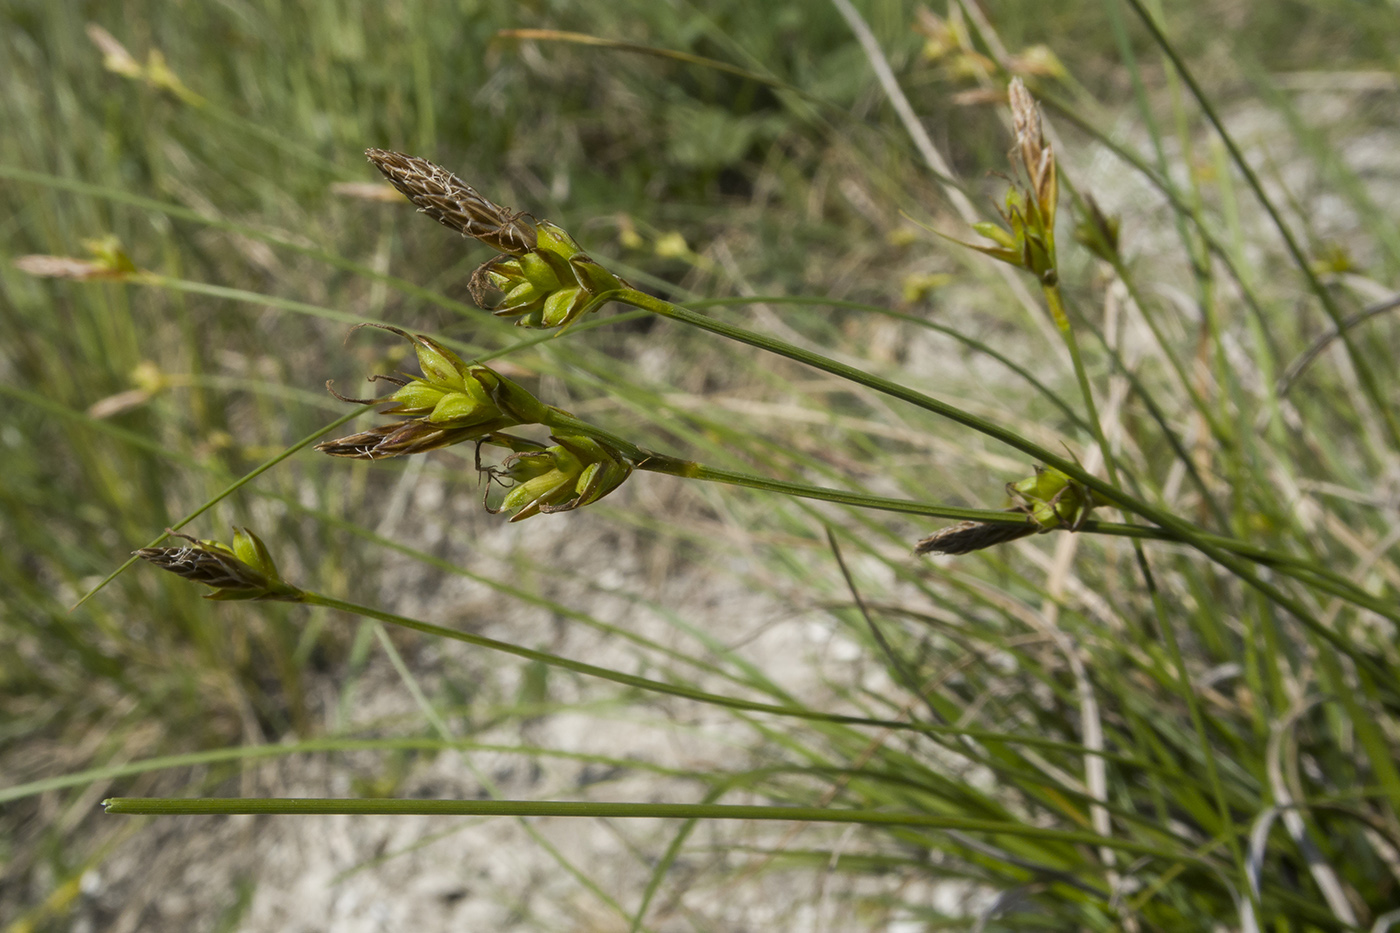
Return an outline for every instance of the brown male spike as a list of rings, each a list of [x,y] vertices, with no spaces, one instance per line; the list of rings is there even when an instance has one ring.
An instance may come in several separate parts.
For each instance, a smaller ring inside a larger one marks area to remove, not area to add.
[[[538,239],[533,224],[523,219],[525,212],[513,212],[489,200],[449,171],[425,159],[392,151],[370,148],[366,152],[367,157],[385,176],[393,186],[418,206],[419,210],[440,223],[466,236],[473,237],[503,253],[518,256],[535,247]]]
[[[987,548],[1034,534],[1040,530],[1038,526],[1029,522],[1024,524],[965,521],[938,531],[917,543],[914,553],[921,555],[932,553],[938,554],[959,555]]]

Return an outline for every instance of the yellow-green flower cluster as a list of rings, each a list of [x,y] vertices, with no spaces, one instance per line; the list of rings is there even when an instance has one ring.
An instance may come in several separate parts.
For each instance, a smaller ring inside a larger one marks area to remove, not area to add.
[[[1034,475],[1006,485],[1006,491],[1016,506],[1007,511],[1025,514],[1025,522],[989,522],[967,521],[940,530],[916,544],[915,554],[960,555],[1059,528],[1075,531],[1080,529],[1095,507],[1108,504],[1106,500],[1056,468],[1036,466]]]
[[[618,487],[634,471],[634,461],[608,442],[574,434],[552,437],[550,447],[504,432],[508,428],[531,424],[582,424],[564,411],[545,405],[520,386],[485,366],[468,364],[432,339],[385,325],[371,325],[397,333],[413,343],[423,375],[419,378],[378,376],[399,386],[396,392],[382,400],[390,404],[381,413],[413,416],[321,444],[316,448],[332,456],[360,459],[378,459],[420,453],[466,441],[503,447],[515,451],[498,467],[483,467],[478,459],[477,469],[508,491],[496,510],[512,512],[514,522],[540,513],[567,511],[598,500]],[[373,400],[339,398],[369,405]]]
[[[1077,531],[1096,506],[1108,504],[1106,500],[1058,469],[1049,466],[1035,468],[1035,475],[1007,485],[1007,493],[1043,532],[1062,526]]]
[[[568,325],[591,308],[598,307],[606,294],[623,288],[620,280],[588,256],[568,233],[552,223],[543,220],[536,225],[537,246],[519,255],[485,264],[473,277],[471,288],[475,300],[498,316],[516,317],[519,326],[550,328]],[[493,289],[504,294],[500,300],[491,303],[488,292]]]
[[[318,445],[317,449],[332,456],[360,459],[376,459],[419,453],[483,437],[516,425],[542,422],[549,410],[525,389],[486,366],[467,364],[451,351],[426,336],[412,334],[386,325],[377,325],[413,342],[423,377],[378,376],[400,387],[384,400],[391,404],[380,413],[417,416],[405,421],[394,422]],[[374,400],[344,399],[366,405]]]
[[[978,233],[995,242],[995,246],[966,244],[986,254],[1031,272],[1046,286],[1054,286],[1058,280],[1054,229],[1058,195],[1057,169],[1053,149],[1044,139],[1040,111],[1021,79],[1016,77],[1010,84],[1009,92],[1016,142],[1013,165],[1026,179],[1028,187],[1013,183],[1006,194],[1004,207],[999,210],[1005,226],[992,222],[983,222],[972,225]]]
[[[40,254],[20,256],[13,263],[19,270],[35,277],[68,279],[80,281],[102,280],[111,281],[123,281],[138,280],[147,275],[138,269],[115,235],[81,241],[92,257],[85,259],[73,257]]]
[[[500,467],[488,471],[495,481],[508,488],[505,497],[494,510],[514,513],[511,521],[519,521],[537,514],[571,510],[598,500],[618,487],[632,472],[634,464],[614,449],[594,439],[582,436],[557,436],[550,439],[556,443],[548,448],[518,452],[508,457]]]

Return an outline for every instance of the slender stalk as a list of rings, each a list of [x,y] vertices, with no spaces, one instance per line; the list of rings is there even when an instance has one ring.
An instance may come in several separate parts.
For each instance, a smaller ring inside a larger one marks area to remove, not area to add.
[[[625,289],[608,297],[614,300],[777,354],[894,397],[973,429],[1058,469],[1102,495],[1114,504],[1178,534],[1180,539],[1192,544],[1202,531],[1152,506],[1089,474],[1076,462],[1039,445],[1000,425],[916,391],[813,352],[706,316],[632,289]]]
[[[1087,429],[1087,425],[1077,411],[1029,370],[987,343],[973,338],[957,329],[915,314],[900,312],[884,306],[862,302],[837,299],[825,296],[817,297],[769,295],[744,295],[746,296],[688,301],[686,306],[693,309],[739,305],[778,305],[815,306],[848,309],[881,316],[915,327],[940,333],[960,343],[973,351],[995,360],[1015,374],[1064,414],[1067,420]]]
[[[686,478],[720,483],[875,510],[985,523],[1019,525],[1026,523],[1024,515],[1017,511],[961,508],[934,503],[889,498],[769,478],[714,467],[650,451],[605,430],[563,413],[551,413],[546,425],[561,432],[580,434],[608,442],[637,461],[637,469]],[[1220,549],[1276,569],[1399,622],[1400,607],[1373,596],[1343,577],[1309,560],[1251,545],[1246,542],[1196,529],[1200,540]],[[1083,523],[1077,531],[1146,540],[1184,542],[1181,535],[1163,529],[1091,520]]]
[[[478,742],[468,739],[411,736],[390,738],[327,737],[286,744],[243,746],[164,756],[96,767],[0,789],[0,804],[47,792],[166,770],[251,761],[303,754],[320,754],[346,752],[475,751],[549,757],[678,777],[689,777],[693,772],[661,766],[632,758],[619,758],[533,746]]]
[[[146,815],[363,815],[508,816],[615,818],[726,819],[753,821],[788,821],[886,826],[908,826],[998,834],[1012,837],[1109,847],[1156,858],[1179,859],[1205,864],[1198,856],[1145,843],[1103,837],[1091,832],[1038,827],[1019,822],[858,809],[722,804],[692,804],[503,800],[427,800],[384,798],[345,799],[333,798],[145,798],[113,797],[102,802],[108,814]]]
[[[1069,352],[1073,369],[1086,409],[1087,419],[1100,450],[1109,481],[1115,487],[1120,487],[1115,458],[1106,439],[1074,331],[1069,322],[1064,306],[1059,285],[1043,285],[1043,292],[1056,327]]]
[[[925,502],[897,499],[780,480],[713,467],[655,452],[638,446],[612,433],[564,413],[550,412],[545,424],[556,432],[580,434],[607,442],[635,461],[637,469],[668,475],[731,485],[882,511],[963,520],[1024,524],[1025,516],[1004,510],[970,509]]]
[[[374,619],[436,637],[449,639],[504,653],[593,677],[648,691],[739,709],[827,721],[908,728],[909,724],[819,712],[722,696],[691,688],[616,671],[483,636],[448,628],[346,601],[312,591],[303,591],[300,602]]]
[[[926,731],[928,727],[897,721],[819,712],[799,707],[777,705],[724,696],[692,688],[628,674],[483,636],[448,628],[346,601],[312,591],[302,591],[300,602],[374,619],[436,637],[448,639],[508,654],[580,674],[651,692],[742,710],[787,716],[809,720],[919,731]]]
[[[854,716],[816,711],[800,707],[764,703],[731,697],[624,673],[490,638],[440,626],[302,589],[295,602],[332,609],[377,620],[422,633],[508,654],[562,669],[643,690],[750,712],[764,713],[812,721],[857,726],[869,726],[896,730],[963,737],[981,742],[1007,742],[1079,755],[1089,752],[1122,766],[1155,769],[1150,762],[1103,751],[1085,749],[1082,744],[980,729]]]
[[[284,461],[328,432],[368,410],[371,406],[361,406],[312,433],[228,485],[215,496],[173,524],[170,530],[178,530],[268,470]],[[139,559],[134,554],[100,581],[71,607],[70,612],[80,607]],[[154,547],[167,538],[167,533],[162,533],[145,546]]]

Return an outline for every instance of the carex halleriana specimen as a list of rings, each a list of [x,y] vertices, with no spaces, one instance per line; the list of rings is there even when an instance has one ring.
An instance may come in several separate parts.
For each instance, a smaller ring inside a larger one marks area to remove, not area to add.
[[[513,450],[501,467],[477,467],[487,479],[510,490],[497,510],[514,512],[512,522],[544,512],[567,511],[600,499],[621,484],[634,470],[634,461],[605,441],[572,434],[551,435],[552,447],[504,432],[510,428],[532,424],[549,425],[559,417],[572,418],[566,411],[544,404],[523,387],[482,364],[470,364],[426,335],[414,334],[386,325],[366,325],[388,330],[413,342],[423,376],[377,375],[371,381],[387,381],[399,387],[383,399],[353,399],[331,391],[344,401],[360,404],[388,403],[380,413],[407,416],[405,420],[395,421],[317,445],[319,451],[335,457],[372,460],[417,454],[469,441]]]
[[[1058,171],[1054,151],[1044,135],[1040,108],[1019,77],[1011,82],[1008,91],[1015,141],[1010,157],[1015,176],[1006,193],[1004,205],[997,208],[1003,222],[978,222],[972,227],[992,244],[961,244],[1032,274],[1041,284],[1057,328],[1066,333],[1070,327],[1059,297],[1055,222],[1058,204]],[[1056,529],[1079,530],[1093,509],[1107,501],[1060,470],[1037,466],[1033,475],[1005,486],[1014,504],[1009,511],[1025,513],[1025,523],[964,522],[942,529],[917,543],[915,553],[963,554]],[[1117,225],[1096,213],[1091,246],[1097,252],[1117,249]]]
[[[512,427],[531,424],[579,423],[564,411],[545,405],[520,386],[486,366],[467,363],[430,337],[376,324],[413,342],[423,377],[375,376],[398,386],[382,413],[410,417],[318,445],[320,451],[340,458],[375,459],[420,453],[468,441],[504,447],[514,452],[498,467],[477,467],[488,480],[509,490],[497,510],[513,512],[513,522],[543,512],[566,511],[597,500],[619,486],[635,469],[635,460],[603,439],[564,432],[550,436],[551,447],[503,432]],[[496,204],[450,172],[428,160],[388,150],[369,149],[366,156],[420,211],[447,227],[488,245],[500,253],[474,272],[470,289],[479,304],[526,327],[563,327],[606,302],[608,294],[624,288],[624,283],[586,255],[568,233],[555,225]],[[348,398],[342,400],[365,404],[376,401]]]
[[[499,316],[516,318],[520,326],[550,328],[564,326],[606,303],[607,295],[626,287],[625,283],[591,258],[569,234],[557,225],[495,204],[452,173],[425,159],[387,150],[369,149],[366,155],[391,184],[431,218],[465,236],[475,238],[501,253],[476,270],[470,286],[476,302]]]

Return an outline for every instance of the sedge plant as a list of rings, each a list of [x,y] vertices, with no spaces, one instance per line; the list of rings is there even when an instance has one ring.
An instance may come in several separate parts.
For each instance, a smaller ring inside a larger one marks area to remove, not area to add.
[[[1173,541],[1198,550],[1325,637],[1329,630],[1300,602],[1258,575],[1261,564],[1304,583],[1317,580],[1318,569],[1254,551],[1244,542],[1212,534],[1125,490],[1099,414],[1089,376],[1060,288],[1058,252],[1053,234],[1059,193],[1055,155],[1043,136],[1039,109],[1018,79],[1011,86],[1016,162],[1026,187],[1012,182],[999,224],[979,224],[975,229],[996,244],[972,247],[1026,271],[1037,280],[1055,328],[1065,342],[1106,477],[1100,480],[1080,464],[964,411],[823,357],[697,314],[640,292],[596,262],[562,228],[501,207],[432,162],[384,150],[369,150],[369,158],[399,190],[436,221],[500,251],[472,276],[474,294],[483,307],[524,327],[566,329],[610,302],[638,307],[850,378],[989,434],[1043,461],[1029,478],[1005,484],[1014,507],[936,532],[916,545],[915,554],[966,554],[1036,533],[1118,531],[1128,535],[1205,762],[1204,798],[1212,800],[1223,832],[1218,858],[1245,874],[1249,863],[1243,838],[1227,828],[1233,818],[1227,781],[1214,758],[1205,714],[1187,675],[1186,660],[1150,566],[1143,539]],[[749,486],[878,509],[892,506],[877,499],[743,476],[648,450],[543,402],[516,383],[483,365],[469,364],[432,338],[386,327],[412,343],[422,376],[374,376],[397,386],[382,412],[403,418],[319,445],[319,450],[334,457],[373,460],[415,455],[463,443],[475,444],[477,469],[487,484],[488,509],[510,511],[513,521],[588,506],[606,497],[638,470]],[[383,613],[288,585],[277,576],[265,549],[250,532],[239,532],[231,549],[211,542],[142,550],[138,556],[214,588],[214,599],[279,599],[344,610],[651,690],[752,711],[765,711],[844,726],[864,724],[940,737],[918,722],[810,713],[676,688]],[[658,810],[501,802],[488,807],[447,802],[421,805],[394,802],[150,801],[110,800],[112,812],[187,813],[261,812],[583,813],[674,816],[695,819],[764,815],[714,804]],[[1100,847],[1114,886],[1122,883],[1114,853],[1147,852],[1114,837],[1111,800],[1090,789],[1095,835],[1082,837]],[[1111,262],[1117,251],[1117,227],[1090,203],[1083,241]],[[800,810],[773,819],[868,822],[868,813]],[[867,614],[872,631],[912,695],[924,691]],[[1150,526],[1110,526],[1089,519],[1094,508],[1111,505]],[[1331,633],[1329,646],[1363,671],[1381,660],[1343,644]],[[1250,888],[1236,904],[1248,919],[1263,908],[1262,892]],[[532,425],[551,431],[548,444],[510,433]],[[510,450],[499,466],[482,466],[482,447]],[[987,756],[954,742],[952,747],[977,759]],[[937,702],[929,702],[934,723],[943,721]],[[911,817],[891,816],[910,825],[932,825]],[[378,402],[336,396],[360,406]],[[494,485],[506,491],[490,506]]]
[[[1243,256],[1210,225],[1203,195],[1144,162],[1137,168],[1174,203],[1201,310],[1203,359],[1184,358],[1173,321],[1141,284],[1118,219],[1099,210],[1100,192],[1071,185],[1023,81],[1051,76],[1010,57],[975,4],[953,4],[949,20],[919,19],[941,45],[926,52],[935,64],[955,54],[964,81],[992,75],[1009,90],[1013,172],[995,223],[976,223],[977,250],[1026,276],[1067,356],[1075,390],[1062,435],[1030,419],[986,415],[827,348],[738,325],[697,301],[660,299],[637,271],[592,256],[562,227],[498,205],[432,161],[372,148],[372,163],[425,214],[496,252],[469,277],[472,296],[498,318],[535,332],[543,361],[590,342],[609,304],[753,348],[903,411],[920,430],[948,420],[1012,451],[1017,467],[955,498],[933,468],[919,469],[898,495],[876,494],[824,452],[786,460],[753,456],[742,471],[719,459],[749,443],[720,416],[694,422],[651,398],[658,430],[645,433],[598,401],[633,402],[597,364],[592,398],[559,400],[479,345],[411,331],[320,306],[143,270],[115,240],[93,240],[90,260],[36,254],[19,261],[22,273],[98,288],[203,296],[386,329],[407,341],[421,374],[376,373],[393,391],[380,399],[335,398],[391,419],[318,445],[324,455],[367,462],[374,474],[331,465],[357,499],[366,475],[398,475],[407,489],[427,455],[476,469],[489,509],[565,540],[580,511],[640,523],[627,496],[641,474],[754,490],[783,502],[774,526],[837,565],[823,607],[885,678],[833,684],[824,702],[805,701],[703,626],[676,620],[693,647],[685,652],[555,602],[541,607],[608,634],[665,669],[650,677],[332,596],[354,582],[330,563],[300,565],[293,584],[255,533],[240,528],[231,541],[153,542],[136,556],[210,589],[234,628],[255,625],[259,612],[395,626],[619,689],[624,704],[646,695],[721,709],[755,736],[762,751],[740,765],[670,774],[701,788],[691,803],[645,804],[624,800],[486,800],[210,798],[112,798],[108,809],[122,813],[335,813],[669,818],[670,845],[644,863],[642,895],[627,905],[557,850],[550,858],[631,929],[664,925],[682,906],[684,885],[668,873],[704,849],[695,828],[720,820],[783,821],[793,829],[727,850],[749,861],[719,884],[721,892],[752,874],[803,868],[918,885],[961,884],[965,911],[949,911],[927,887],[855,908],[935,924],[975,918],[979,928],[1195,929],[1208,922],[1243,928],[1351,929],[1386,920],[1400,793],[1395,767],[1394,547],[1364,503],[1316,516],[1287,506],[1259,478],[1297,489],[1311,471],[1341,478],[1374,475],[1395,456],[1372,346],[1347,338],[1359,378],[1290,405],[1233,376],[1226,353],[1229,303],[1212,262],[1235,273]],[[1162,368],[1137,369],[1082,303],[1084,261],[1096,262],[1154,334]],[[217,472],[218,498],[237,489],[448,574],[468,569],[305,505],[298,495]],[[143,66],[95,34],[114,70],[201,112],[211,107],[153,54]],[[436,737],[401,741],[435,749],[463,746],[386,637],[380,640]],[[1351,396],[1379,428],[1358,442],[1300,432],[1329,418],[1328,404]],[[466,311],[426,286],[355,269],[445,310]],[[800,827],[834,822],[865,827],[860,850]],[[510,599],[540,599],[510,577],[473,580]],[[1262,314],[1270,299],[1241,274],[1243,300]],[[718,465],[666,452],[682,440],[709,453]],[[59,403],[12,394],[60,419],[78,417]],[[1089,260],[1062,235],[1072,210]],[[296,743],[285,754],[372,739]],[[1139,402],[1154,415],[1140,426],[1122,413]],[[154,398],[171,386],[154,377],[139,390]],[[276,456],[243,476],[276,476]],[[881,445],[865,437],[851,447],[877,457]]]

